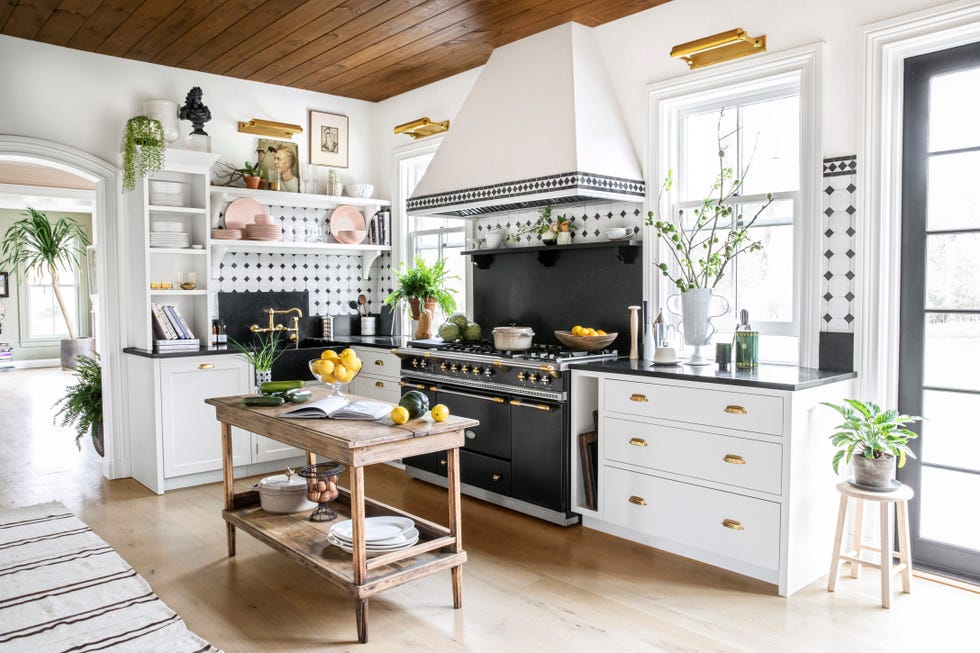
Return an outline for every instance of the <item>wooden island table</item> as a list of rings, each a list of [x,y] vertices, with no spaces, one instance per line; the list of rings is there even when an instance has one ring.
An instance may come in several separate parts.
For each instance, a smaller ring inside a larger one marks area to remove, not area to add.
[[[461,608],[462,566],[467,556],[462,547],[459,463],[458,448],[464,444],[464,429],[479,425],[477,420],[454,416],[437,423],[427,415],[397,426],[387,418],[377,421],[284,418],[280,414],[298,405],[288,403],[280,407],[243,406],[240,396],[206,399],[206,403],[215,407],[221,429],[225,500],[223,517],[226,522],[229,557],[235,555],[235,531],[237,527],[300,563],[354,596],[358,639],[363,644],[368,638],[368,598],[377,593],[445,569],[451,570],[454,609]],[[232,457],[232,430],[233,425],[306,451],[310,465],[319,455],[344,464],[349,471],[349,490],[340,487],[340,496],[330,504],[340,518],[349,517],[352,522],[352,555],[327,542],[326,536],[335,521],[309,522],[309,511],[290,514],[267,513],[261,509],[257,491],[235,493]],[[447,451],[448,491],[448,528],[365,497],[364,466],[442,450]],[[365,550],[364,517],[396,514],[413,519],[421,536],[416,545],[368,559]],[[329,394],[326,387],[312,385],[313,401]]]

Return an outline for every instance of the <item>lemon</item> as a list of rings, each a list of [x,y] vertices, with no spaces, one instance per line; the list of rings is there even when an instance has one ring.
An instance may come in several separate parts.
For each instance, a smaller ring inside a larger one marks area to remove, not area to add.
[[[328,360],[333,360],[338,358],[337,353],[333,350],[327,350],[323,351],[321,355],[321,359]]]
[[[347,362],[346,366],[350,371],[357,372],[362,368],[362,363],[360,359],[356,357],[354,357]]]
[[[431,414],[434,421],[441,422],[445,420],[450,414],[448,407],[442,404],[436,404],[431,410]]]
[[[313,368],[315,373],[322,376],[332,374],[334,370],[335,364],[332,360],[322,359],[313,364]]]
[[[357,358],[356,353],[353,349],[347,348],[340,352],[340,358],[348,358],[352,357]]]
[[[401,406],[397,406],[391,411],[390,416],[391,419],[394,424],[403,424],[407,422],[409,418],[409,414],[407,409]]]
[[[338,382],[344,382],[349,380],[349,374],[345,364],[339,363],[334,366],[333,375]]]
[[[596,331],[596,335],[602,336],[607,335],[605,331],[603,330],[599,329],[597,330]]]
[[[578,336],[582,334],[580,332],[584,329],[579,325],[577,325],[572,327],[571,332],[572,334]]]

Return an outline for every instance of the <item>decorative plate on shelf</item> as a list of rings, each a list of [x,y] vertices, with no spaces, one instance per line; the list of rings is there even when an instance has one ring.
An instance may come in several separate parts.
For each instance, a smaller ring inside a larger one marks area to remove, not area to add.
[[[255,200],[250,198],[239,198],[229,203],[225,210],[224,217],[224,221],[226,229],[233,230],[233,229],[244,230],[245,226],[254,223],[254,218],[256,214],[263,214],[267,213],[267,209],[262,204]]]
[[[364,236],[356,232],[360,232],[366,235],[366,229],[364,217],[354,206],[342,205],[334,209],[329,218],[330,232],[334,239],[338,242],[346,244],[357,244],[363,240]]]

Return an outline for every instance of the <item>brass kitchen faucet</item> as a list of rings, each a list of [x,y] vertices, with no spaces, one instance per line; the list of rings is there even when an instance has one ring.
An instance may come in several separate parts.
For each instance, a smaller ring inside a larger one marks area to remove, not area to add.
[[[298,348],[299,340],[299,320],[303,315],[301,309],[295,307],[285,310],[265,309],[268,313],[268,328],[260,328],[256,323],[250,326],[251,333],[269,333],[270,342],[272,342],[276,333],[283,331],[291,332],[288,338],[289,342],[295,343],[295,347]],[[276,324],[274,316],[278,314],[288,314],[294,312],[298,315],[291,317],[292,327],[287,327],[282,324]]]

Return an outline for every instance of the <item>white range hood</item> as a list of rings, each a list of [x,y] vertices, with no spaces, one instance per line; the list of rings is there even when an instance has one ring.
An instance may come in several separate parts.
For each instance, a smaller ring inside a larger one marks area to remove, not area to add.
[[[546,205],[618,200],[642,202],[645,194],[642,173],[592,30],[576,23],[569,23],[495,49],[407,204],[409,213],[467,216]]]

